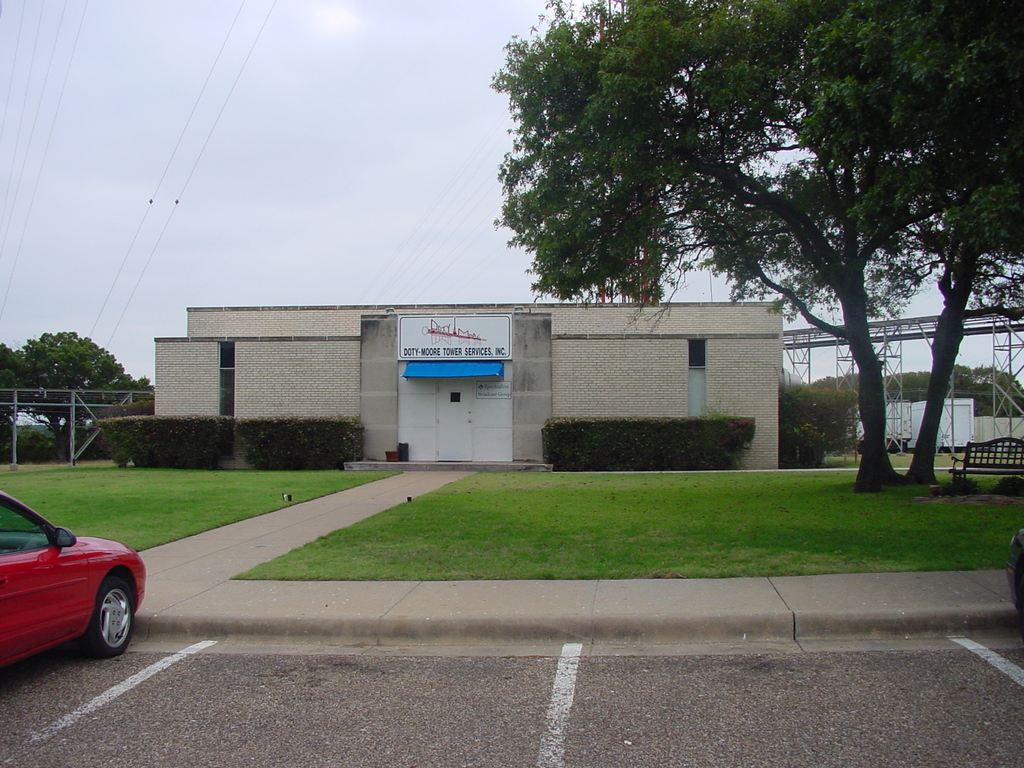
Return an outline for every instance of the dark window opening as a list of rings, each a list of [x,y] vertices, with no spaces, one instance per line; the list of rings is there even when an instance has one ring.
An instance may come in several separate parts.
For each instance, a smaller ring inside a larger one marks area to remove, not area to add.
[[[219,367],[222,369],[231,369],[235,368],[235,342],[220,342],[219,347],[220,362]]]
[[[688,344],[689,368],[706,368],[706,339],[691,339]]]
[[[224,416],[234,416],[235,406],[235,342],[220,342],[219,347],[219,365],[220,369],[219,384],[219,415]]]
[[[687,408],[689,417],[703,417],[707,415],[707,381],[706,358],[706,339],[690,339],[688,346],[688,371],[687,384],[688,398]]]
[[[461,402],[461,392],[450,392],[450,402],[455,403]]]

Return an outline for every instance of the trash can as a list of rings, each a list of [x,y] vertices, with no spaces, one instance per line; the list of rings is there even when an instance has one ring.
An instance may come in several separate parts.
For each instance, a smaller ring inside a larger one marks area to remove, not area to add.
[[[398,462],[409,462],[409,443],[400,442],[398,445]]]

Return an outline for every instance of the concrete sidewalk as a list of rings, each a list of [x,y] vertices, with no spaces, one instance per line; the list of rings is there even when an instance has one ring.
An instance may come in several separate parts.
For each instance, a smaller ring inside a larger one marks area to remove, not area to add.
[[[572,641],[612,647],[721,644],[813,645],[818,642],[939,638],[970,633],[1016,635],[1016,617],[1008,598],[1005,574],[1001,571],[831,575],[795,577],[673,580],[408,582],[231,582],[230,577],[337,529],[466,476],[467,472],[405,473],[142,552],[149,571],[147,596],[139,614],[138,640],[194,638],[344,646],[458,645],[479,646],[542,645]]]

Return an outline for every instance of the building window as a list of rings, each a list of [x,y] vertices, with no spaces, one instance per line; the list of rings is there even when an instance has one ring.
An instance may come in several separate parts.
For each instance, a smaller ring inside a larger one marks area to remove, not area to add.
[[[220,388],[219,399],[219,415],[224,416],[234,416],[235,382],[235,342],[220,342],[219,347]]]
[[[706,339],[691,339],[688,343],[688,377],[687,381],[688,399],[688,417],[702,417],[707,415],[706,362]]]

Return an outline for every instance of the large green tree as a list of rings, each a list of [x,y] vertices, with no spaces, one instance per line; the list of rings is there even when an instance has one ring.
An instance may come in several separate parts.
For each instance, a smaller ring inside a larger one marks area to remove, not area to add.
[[[506,196],[501,222],[514,231],[513,242],[534,253],[535,290],[565,299],[586,299],[611,290],[635,297],[695,266],[708,264],[732,278],[737,298],[781,297],[792,313],[846,341],[860,372],[858,400],[864,431],[864,452],[855,488],[869,491],[899,480],[885,451],[885,397],[881,363],[871,343],[869,320],[894,314],[937,273],[941,275],[968,239],[950,212],[950,200],[969,179],[948,183],[937,173],[942,157],[954,154],[965,129],[953,137],[937,127],[893,119],[903,101],[893,88],[914,88],[913,77],[895,77],[892,54],[874,69],[870,39],[884,39],[889,32],[871,28],[873,4],[836,0],[631,0],[620,14],[598,2],[575,14],[557,2],[547,28],[530,39],[514,40],[494,86],[509,96],[516,124],[515,144],[500,170]],[[940,4],[895,0],[894,25],[909,25],[916,9]],[[972,244],[981,253],[1001,255],[1007,244],[985,239]],[[929,250],[933,233],[944,233],[950,247],[943,253]],[[955,208],[964,222],[976,220],[983,206]],[[978,278],[964,274],[971,293]],[[859,120],[843,122],[842,109]]]
[[[932,369],[919,442],[908,476],[914,482],[934,482],[934,449],[942,406],[963,336],[964,319],[992,314],[1020,320],[1024,298],[1024,265],[1020,256],[1024,235],[1024,5],[1004,0],[854,0],[841,17],[816,32],[816,62],[822,77],[822,92],[807,120],[806,134],[811,142],[827,150],[825,157],[844,166],[862,166],[861,157],[875,145],[871,137],[883,137],[891,157],[886,162],[889,188],[919,211],[932,214],[913,225],[896,270],[910,286],[935,285],[943,301],[932,346]]]
[[[127,374],[114,355],[88,338],[79,336],[74,332],[66,331],[57,333],[46,333],[24,343],[19,352],[20,364],[19,386],[44,389],[117,390],[147,389],[149,385],[148,379],[136,379]]]

